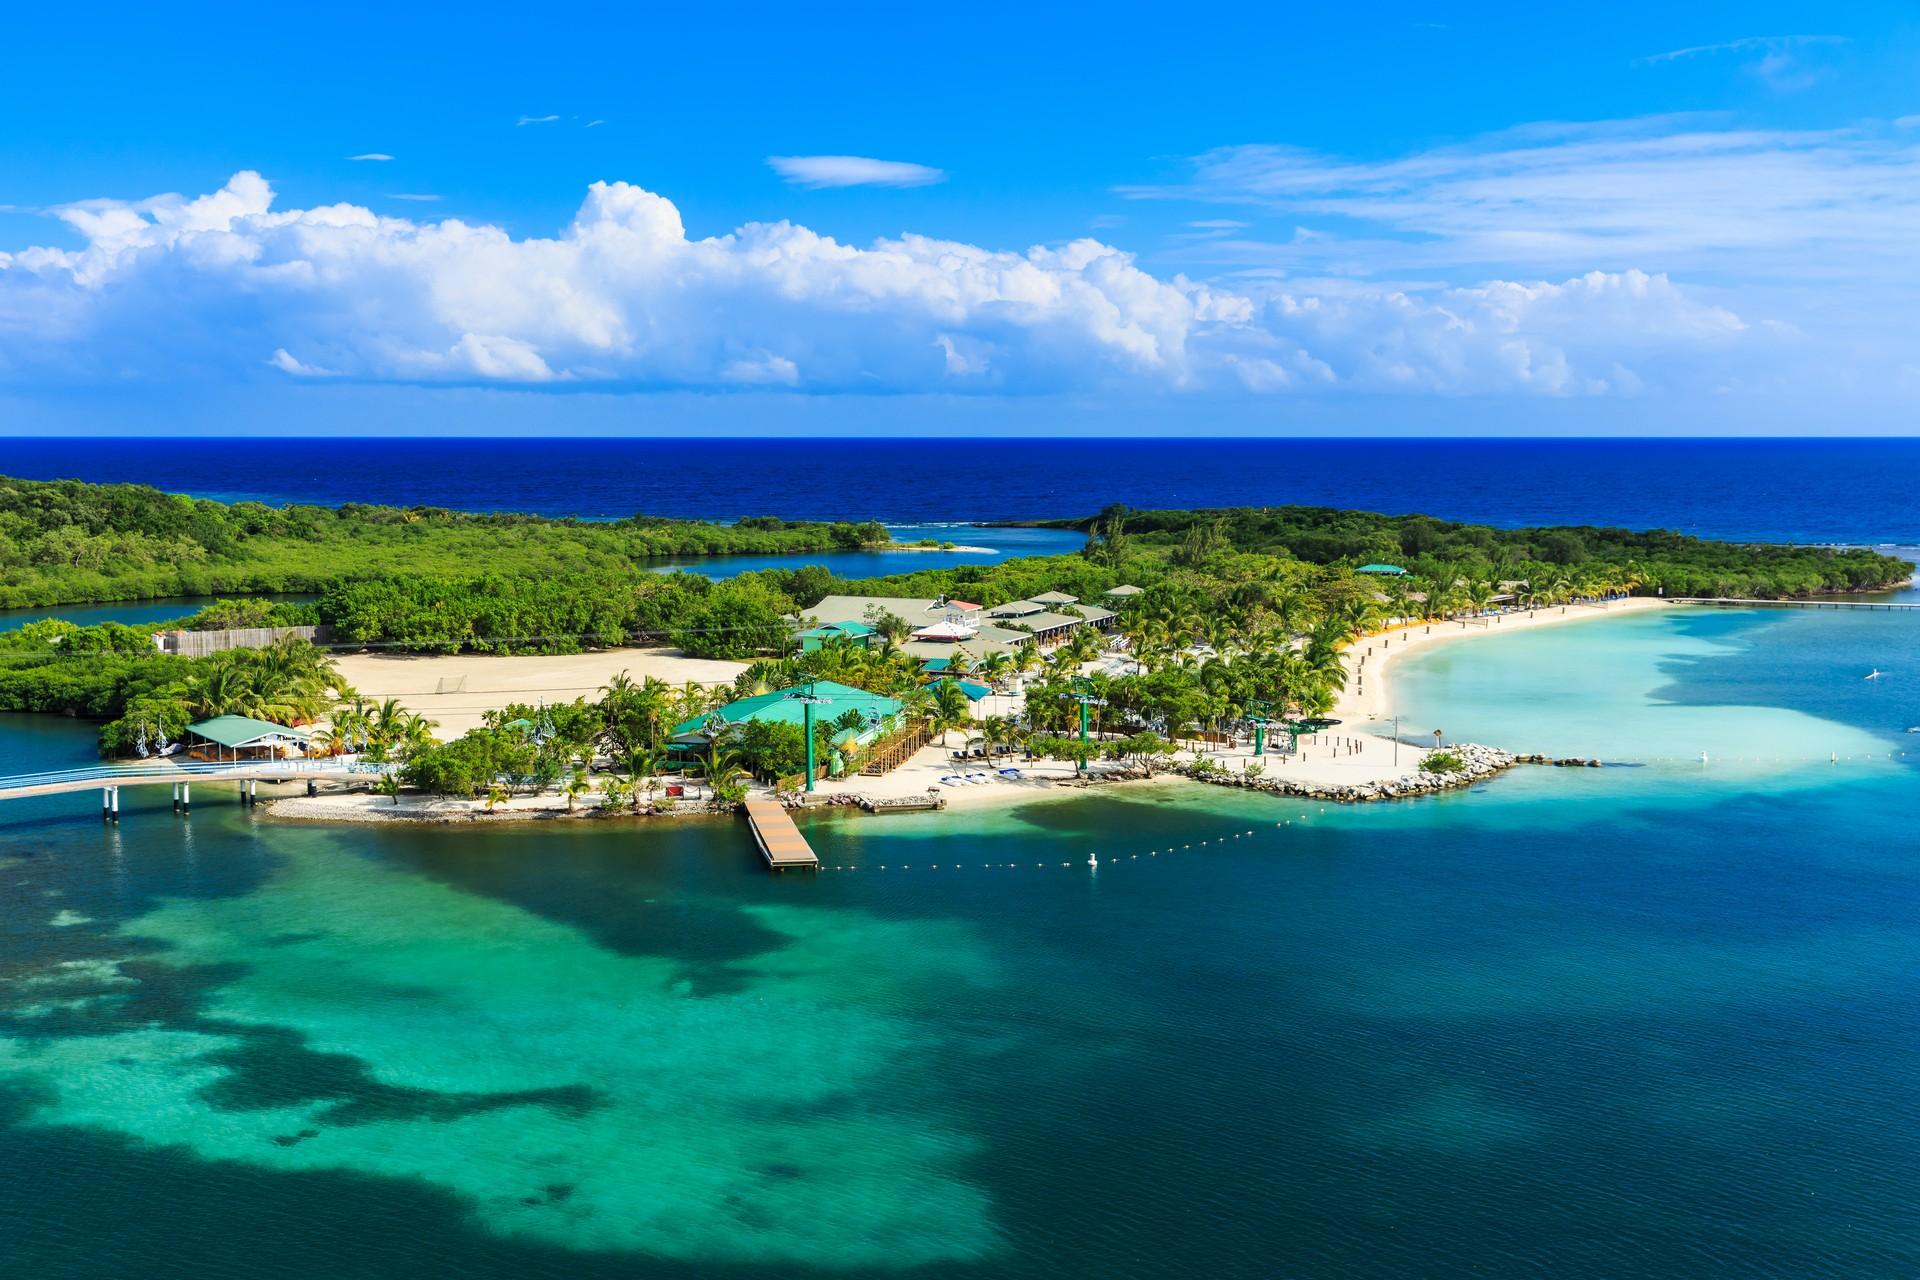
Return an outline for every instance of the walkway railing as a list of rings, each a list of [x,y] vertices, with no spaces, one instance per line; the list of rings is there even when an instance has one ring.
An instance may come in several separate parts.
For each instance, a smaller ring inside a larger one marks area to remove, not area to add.
[[[1760,607],[1876,611],[1920,611],[1920,602],[1838,600],[1814,598],[1791,598],[1769,599],[1725,597],[1673,597],[1674,603],[1750,608]]]
[[[108,785],[242,775],[257,777],[280,775],[293,777],[329,774],[364,774],[376,777],[399,768],[396,764],[339,759],[247,762],[196,762],[182,764],[104,765],[0,777],[0,793],[12,789],[94,781]]]

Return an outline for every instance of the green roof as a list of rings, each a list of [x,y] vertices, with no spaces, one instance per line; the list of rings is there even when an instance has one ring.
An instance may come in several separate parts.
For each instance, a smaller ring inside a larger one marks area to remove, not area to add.
[[[1405,575],[1408,571],[1398,566],[1381,563],[1370,563],[1359,568],[1356,572],[1376,574]]]
[[[750,720],[787,722],[797,726],[804,724],[805,705],[792,695],[809,691],[828,702],[815,708],[816,720],[834,721],[851,709],[859,710],[866,719],[896,715],[903,705],[899,700],[830,681],[818,681],[811,684],[765,693],[731,703],[714,712],[701,715],[674,727],[673,737],[702,729],[715,714],[732,724]]]
[[[303,740],[309,737],[308,731],[241,716],[227,715],[188,725],[188,731],[196,736],[228,748],[239,748],[273,737]]]
[[[823,624],[814,628],[798,633],[800,637],[826,639],[835,636],[860,637],[877,634],[877,629],[867,623],[856,621],[843,621]]]
[[[994,690],[986,685],[966,680],[947,677],[926,686],[931,690],[936,690],[943,684],[954,684],[972,701],[978,701],[992,695]]]

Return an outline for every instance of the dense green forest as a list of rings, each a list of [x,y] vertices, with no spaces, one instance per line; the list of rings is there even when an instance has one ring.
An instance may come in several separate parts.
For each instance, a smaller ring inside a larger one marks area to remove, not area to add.
[[[1308,506],[1198,510],[1133,511],[1116,505],[1089,519],[1055,522],[1050,526],[1077,529],[1121,552],[1163,555],[1178,563],[1197,563],[1224,549],[1323,566],[1387,562],[1433,577],[1444,567],[1456,574],[1536,584],[1559,578],[1630,578],[1629,589],[1640,594],[1776,597],[1880,588],[1905,580],[1913,571],[1909,563],[1865,549],[1714,541],[1670,532],[1584,526],[1509,529],[1440,520],[1426,515],[1396,515]]]
[[[315,602],[222,599],[182,624],[197,628],[324,623],[336,644],[416,651],[562,652],[636,642],[672,644],[696,656],[756,660],[751,683],[778,688],[811,673],[898,695],[917,687],[919,668],[895,651],[792,653],[793,622],[829,593],[959,597],[990,605],[1059,589],[1093,602],[1121,582],[1144,588],[1124,605],[1121,625],[1138,667],[1103,691],[1117,714],[1169,732],[1230,717],[1253,701],[1322,710],[1344,682],[1343,645],[1388,621],[1633,594],[1779,596],[1879,588],[1907,579],[1912,565],[1868,550],[1737,544],[1604,528],[1513,529],[1308,507],[1188,512],[1110,510],[1074,525],[1089,534],[1081,552],[843,582],[820,566],[752,571],[724,581],[649,570],[642,557],[668,550],[794,550],[871,544],[886,537],[878,526],[751,521],[732,526],[637,520],[601,524],[367,507],[277,509],[174,497],[138,486],[0,481],[0,602],[100,600],[182,592],[308,589]],[[290,649],[268,666],[243,654],[191,660],[155,653],[146,629],[44,622],[0,636],[0,710],[57,711],[109,720],[102,746],[115,751],[219,707],[243,706],[306,720],[327,713],[312,655]],[[1043,666],[1037,652],[982,658],[985,679]],[[1042,698],[1031,730],[1051,730],[1059,698]],[[1386,577],[1355,572],[1376,560],[1408,570]],[[1043,689],[1071,673],[1046,668]]]
[[[148,486],[60,481],[43,482],[0,477],[0,608],[192,595],[320,592],[339,582],[380,575],[466,577],[481,569],[504,578],[632,575],[637,562],[664,556],[742,553],[807,553],[885,545],[890,537],[879,523],[808,523],[761,516],[731,524],[639,517],[603,522],[350,504],[337,508],[230,503],[167,494]]]

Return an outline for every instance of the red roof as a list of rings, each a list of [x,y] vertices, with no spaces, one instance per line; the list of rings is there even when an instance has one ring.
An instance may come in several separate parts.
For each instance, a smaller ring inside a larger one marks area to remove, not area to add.
[[[956,599],[952,599],[947,601],[948,606],[962,610],[979,610],[982,606],[976,603]]]

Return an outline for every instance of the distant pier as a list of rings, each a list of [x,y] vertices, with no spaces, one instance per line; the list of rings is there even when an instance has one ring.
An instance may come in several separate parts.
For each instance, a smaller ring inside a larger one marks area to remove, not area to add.
[[[1920,602],[1881,602],[1825,600],[1803,598],[1774,599],[1717,597],[1672,597],[1673,603],[1735,607],[1752,607],[1853,610],[1872,611],[1920,611]]]

